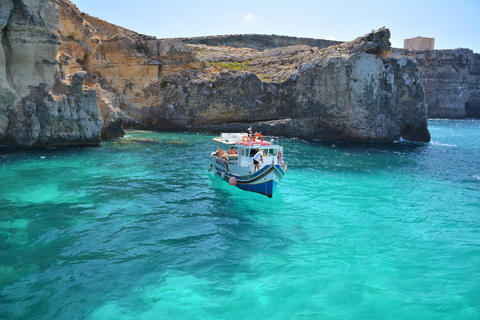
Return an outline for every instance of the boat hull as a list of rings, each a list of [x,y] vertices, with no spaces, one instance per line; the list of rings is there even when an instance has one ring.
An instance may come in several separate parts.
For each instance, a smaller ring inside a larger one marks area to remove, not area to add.
[[[218,161],[212,161],[213,166],[215,169],[215,173],[224,180],[228,182],[233,177],[237,178],[235,186],[242,190],[253,192],[265,195],[270,198],[271,198],[277,186],[285,174],[284,170],[279,164],[271,165],[266,165],[252,174],[244,175],[238,175],[232,174],[227,166],[219,165]]]

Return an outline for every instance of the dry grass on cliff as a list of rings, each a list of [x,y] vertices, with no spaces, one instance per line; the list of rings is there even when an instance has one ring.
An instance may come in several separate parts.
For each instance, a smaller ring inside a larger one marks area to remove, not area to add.
[[[218,73],[224,70],[231,70],[239,72],[250,72],[256,74],[262,81],[273,82],[279,82],[284,81],[301,66],[312,59],[318,49],[303,45],[277,48],[263,51],[247,48],[237,48],[222,46],[209,46],[201,44],[187,44],[186,46],[192,48],[196,54],[198,59],[204,61],[212,67],[205,72]]]

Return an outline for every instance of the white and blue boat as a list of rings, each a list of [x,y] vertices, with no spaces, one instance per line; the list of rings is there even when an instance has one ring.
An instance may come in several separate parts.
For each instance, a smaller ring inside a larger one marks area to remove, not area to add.
[[[263,136],[259,133],[253,134],[250,130],[250,134],[242,133],[222,133],[220,137],[213,138],[214,144],[213,151],[210,156],[211,164],[208,171],[214,170],[214,174],[233,185],[243,190],[259,193],[271,198],[276,188],[284,176],[287,170],[287,164],[283,158],[283,147],[278,144],[279,137],[267,136]],[[254,156],[259,152],[263,153],[262,159],[256,168],[254,162]]]

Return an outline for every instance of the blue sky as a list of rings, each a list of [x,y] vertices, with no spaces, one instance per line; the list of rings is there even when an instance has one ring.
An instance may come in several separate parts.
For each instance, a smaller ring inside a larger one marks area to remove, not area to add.
[[[337,0],[329,1],[297,0],[278,0],[274,1],[266,0],[223,1],[211,0],[200,1],[186,0],[71,0],[83,12],[140,33],[162,38],[205,36],[233,34],[270,34],[349,41],[357,37],[384,26],[390,29],[392,46],[402,48],[404,39],[420,36],[435,38],[435,49],[468,48],[480,54],[480,0],[432,1],[428,0],[370,1]]]

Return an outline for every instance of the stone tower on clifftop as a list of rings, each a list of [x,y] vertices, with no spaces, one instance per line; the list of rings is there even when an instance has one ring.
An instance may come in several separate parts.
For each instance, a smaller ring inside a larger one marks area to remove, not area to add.
[[[411,50],[433,50],[434,48],[434,38],[416,37],[417,38],[405,39],[404,42],[404,49]]]

